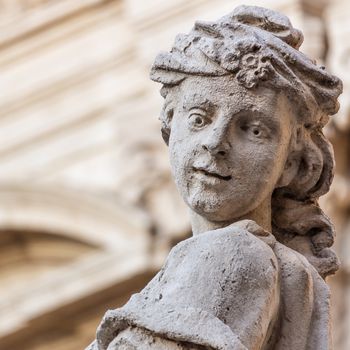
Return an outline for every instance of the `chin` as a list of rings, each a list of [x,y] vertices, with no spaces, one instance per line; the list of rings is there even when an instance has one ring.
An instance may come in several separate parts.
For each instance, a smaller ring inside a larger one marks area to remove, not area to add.
[[[232,208],[229,203],[221,199],[216,196],[214,198],[209,195],[204,195],[203,192],[191,196],[187,198],[186,202],[191,209],[199,215],[205,218],[210,221],[216,222],[220,222],[231,221],[234,217],[238,216],[233,214],[231,209],[228,213],[227,208]]]
[[[240,200],[238,199],[233,201],[222,198],[208,194],[205,194],[205,192],[196,192],[186,198],[185,201],[190,208],[199,215],[205,218],[210,221],[215,222],[233,222],[237,220],[250,212],[254,210],[255,206],[245,205],[244,200]]]

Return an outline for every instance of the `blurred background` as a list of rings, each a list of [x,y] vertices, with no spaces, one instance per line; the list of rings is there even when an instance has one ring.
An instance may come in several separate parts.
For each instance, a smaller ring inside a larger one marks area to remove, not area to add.
[[[326,131],[334,145],[337,163],[336,174],[332,189],[322,200],[322,206],[332,218],[338,232],[336,248],[343,264],[338,274],[329,280],[333,293],[334,342],[336,350],[350,350],[350,39],[350,2],[346,0],[282,0],[276,1],[187,0],[0,0],[0,349],[23,350],[83,350],[94,337],[96,328],[105,311],[122,305],[133,292],[140,290],[160,267],[171,247],[191,234],[186,209],[179,198],[170,177],[167,150],[160,136],[158,117],[162,102],[157,85],[149,80],[149,70],[157,51],[169,49],[177,32],[188,32],[196,19],[214,20],[231,11],[239,4],[253,4],[277,9],[289,16],[295,26],[303,31],[306,40],[300,49],[343,79],[344,87],[339,114],[333,118]]]

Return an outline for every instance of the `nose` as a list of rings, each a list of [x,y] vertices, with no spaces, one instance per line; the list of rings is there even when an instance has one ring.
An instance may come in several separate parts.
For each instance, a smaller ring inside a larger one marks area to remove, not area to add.
[[[207,136],[203,141],[202,144],[202,148],[208,152],[212,155],[219,156],[226,156],[230,148],[230,144],[228,140],[227,139],[226,132],[225,128],[214,128]]]

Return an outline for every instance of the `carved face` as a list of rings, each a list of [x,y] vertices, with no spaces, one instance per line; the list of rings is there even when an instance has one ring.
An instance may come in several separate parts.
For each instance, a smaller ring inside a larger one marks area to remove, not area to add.
[[[249,213],[270,197],[274,189],[278,184],[285,167],[293,125],[295,118],[284,94],[263,87],[253,90],[248,90],[240,85],[232,76],[223,77],[189,77],[180,85],[174,107],[169,144],[170,157],[173,175],[178,188],[184,200],[192,210],[212,221],[226,221],[238,218]]]

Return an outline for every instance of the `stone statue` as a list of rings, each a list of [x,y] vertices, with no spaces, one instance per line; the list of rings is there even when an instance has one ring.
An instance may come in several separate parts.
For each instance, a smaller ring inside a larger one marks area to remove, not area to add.
[[[343,88],[340,81],[297,50],[303,41],[302,33],[293,28],[288,18],[276,12],[258,7],[240,6],[231,13],[215,22],[196,22],[190,33],[178,35],[171,51],[157,55],[150,78],[163,84],[161,93],[165,100],[161,116],[163,138],[169,146],[172,173],[179,191],[190,210],[193,237],[180,243],[172,249],[163,268],[141,292],[133,296],[123,308],[107,312],[97,332],[97,339],[88,349],[101,350],[134,349],[299,350],[331,350],[329,310],[329,291],[324,278],[338,269],[338,260],[329,247],[333,244],[334,232],[331,224],[318,205],[318,197],[328,191],[333,175],[333,158],[331,146],[322,133],[322,128],[338,108],[337,98]]]

